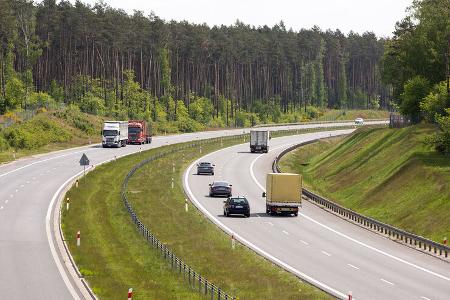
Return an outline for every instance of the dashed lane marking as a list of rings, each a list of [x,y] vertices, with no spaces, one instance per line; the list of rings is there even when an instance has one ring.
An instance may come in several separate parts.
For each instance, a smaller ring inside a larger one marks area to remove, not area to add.
[[[321,251],[321,253],[327,256],[331,256],[331,254],[325,251]]]
[[[383,283],[384,282],[390,285],[394,285],[395,284],[391,282],[382,278],[380,279]]]
[[[289,232],[288,232],[284,230],[282,231],[285,235],[289,235]]]
[[[357,267],[351,264],[346,264],[352,268],[357,269],[355,270],[359,270],[359,267]]]
[[[303,240],[301,240],[299,241],[305,245],[309,245],[309,243]]]

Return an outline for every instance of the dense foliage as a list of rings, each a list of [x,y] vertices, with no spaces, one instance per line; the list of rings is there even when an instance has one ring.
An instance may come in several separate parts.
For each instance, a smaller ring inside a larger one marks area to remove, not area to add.
[[[410,118],[412,122],[417,123],[424,119],[429,122],[435,122],[439,124],[440,132],[431,140],[439,151],[448,153],[450,148],[449,127],[444,125],[449,116],[450,100],[450,64],[449,58],[450,52],[450,0],[415,0],[410,10],[410,14],[404,19],[396,24],[396,29],[392,40],[387,41],[384,55],[382,72],[384,81],[392,85],[394,98],[399,100],[400,111]]]
[[[100,2],[92,7],[79,1],[73,5],[67,1],[45,0],[36,4],[29,0],[0,0],[0,112],[11,109],[30,106],[30,94],[34,91],[47,91],[55,100],[78,104],[82,110],[100,114],[113,111],[118,116],[132,112],[146,114],[148,118],[156,119],[161,105],[168,122],[178,114],[181,102],[190,111],[191,102],[205,97],[212,105],[211,117],[218,117],[223,110],[225,115],[219,122],[238,122],[240,111],[259,113],[259,118],[272,106],[285,113],[313,106],[337,108],[368,108],[386,105],[389,91],[379,80],[379,62],[383,52],[384,41],[371,33],[343,35],[339,30],[322,32],[318,27],[297,32],[286,29],[282,22],[270,28],[266,26],[256,28],[237,21],[233,26],[210,27],[182,22],[166,22],[154,15],[146,16],[138,11],[131,15]],[[140,89],[147,92],[136,96],[133,92]],[[130,73],[135,80],[130,86]],[[187,124],[190,128],[198,124]],[[169,111],[174,106],[174,114]]]

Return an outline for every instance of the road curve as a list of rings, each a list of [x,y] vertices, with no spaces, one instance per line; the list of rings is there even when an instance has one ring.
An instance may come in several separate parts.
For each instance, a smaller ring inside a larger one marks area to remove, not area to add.
[[[272,163],[278,153],[292,144],[337,134],[350,133],[351,129],[345,131],[321,132],[271,139],[271,151],[267,154],[250,154],[248,143],[227,148],[207,155],[198,160],[212,161],[216,166],[214,176],[199,176],[195,174],[195,161],[187,170],[184,177],[184,187],[191,200],[215,223],[236,236],[246,245],[297,275],[340,298],[346,298],[349,291],[352,291],[354,299],[448,299],[450,292],[450,267],[449,263],[401,245],[358,226],[352,224],[305,201],[298,217],[273,217],[265,214],[265,201],[260,197],[265,185],[265,174],[271,172]],[[233,195],[245,195],[249,200],[251,207],[251,218],[234,217],[228,218],[223,216],[223,199],[208,197],[208,185],[213,179],[230,181],[233,185]]]
[[[78,162],[81,156],[85,152],[94,166],[113,158],[137,152],[141,147],[132,145],[119,149],[104,149],[96,145],[92,145],[21,159],[9,164],[0,165],[0,294],[2,299],[82,299],[83,297],[62,263],[58,250],[53,251],[51,245],[56,244],[53,233],[50,229],[52,207],[57,191],[71,178],[82,170]],[[250,131],[248,129],[236,129],[195,133],[167,136],[155,137],[151,145],[142,146],[142,150],[180,142],[237,134]],[[334,126],[348,126],[348,123],[335,123],[333,124],[316,124],[289,126],[273,126],[269,130],[312,128]]]

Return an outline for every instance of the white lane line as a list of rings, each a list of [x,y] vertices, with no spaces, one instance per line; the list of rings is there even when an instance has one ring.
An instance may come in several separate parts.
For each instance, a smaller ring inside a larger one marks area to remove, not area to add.
[[[1,206],[0,209],[1,211],[3,208],[3,206]]]
[[[96,149],[85,149],[83,150],[62,155],[49,158],[34,162],[24,166],[18,168],[2,174],[0,174],[0,178],[6,176],[10,174],[37,164],[64,157],[79,153],[84,152],[90,151]]]
[[[26,181],[26,184],[29,184],[30,182],[31,181]]]
[[[18,190],[18,189],[16,189],[15,191],[17,194]]]
[[[331,256],[331,254],[325,251],[321,251],[321,253],[327,256]]]
[[[355,270],[359,270],[359,267],[357,267],[351,264],[346,264],[352,268],[357,269]]]
[[[334,233],[359,245],[390,258],[397,261],[432,275],[450,282],[450,278],[415,264],[393,255],[374,247],[367,244],[340,232],[326,225],[321,223],[310,217],[304,214],[299,212],[299,215],[312,222]],[[250,173],[252,178],[258,187],[263,191],[265,191],[265,189],[259,182],[256,178],[253,171],[253,167],[255,162],[260,156],[255,158],[250,167]],[[269,151],[276,150],[272,149]]]
[[[15,196],[12,194],[10,194],[10,198],[13,198]]]
[[[270,222],[265,222],[271,226],[274,226],[274,224]]]
[[[431,300],[431,299],[424,296],[421,296],[421,299],[427,300]]]
[[[301,240],[299,241],[305,245],[309,245],[309,243],[303,240]]]
[[[9,201],[10,200],[5,200],[4,202],[6,205]]]
[[[20,187],[24,188],[22,187],[24,187],[23,183]]]
[[[282,231],[285,235],[289,235],[289,232],[288,232],[284,230]]]
[[[265,257],[283,268],[288,271],[316,286],[326,291],[336,297],[347,299],[347,295],[308,275],[291,266],[280,259],[270,254],[249,241],[242,237],[230,228],[224,224],[215,216],[208,211],[198,200],[194,195],[189,185],[188,179],[193,167],[202,159],[204,159],[209,156],[211,156],[225,149],[232,148],[233,146],[215,151],[193,162],[184,173],[184,185],[186,192],[191,200],[197,207],[200,210],[211,220],[218,226],[229,234],[233,234],[236,239],[245,244],[259,254]]]
[[[383,283],[384,282],[390,285],[394,285],[395,284],[382,278],[380,279]]]

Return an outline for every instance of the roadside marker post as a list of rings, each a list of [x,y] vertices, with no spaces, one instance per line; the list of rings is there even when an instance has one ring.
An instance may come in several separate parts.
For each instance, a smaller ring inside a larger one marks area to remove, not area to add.
[[[348,300],[352,300],[353,299],[352,296],[352,291],[349,291],[348,296]]]
[[[71,198],[67,197],[66,202],[66,209],[68,212],[69,209],[70,199]]]
[[[75,183],[76,188],[78,188],[79,182],[78,178]]]
[[[188,201],[189,200],[185,199],[185,211],[188,212]]]
[[[175,173],[175,164],[173,161],[172,166],[172,172]]]
[[[443,244],[446,245],[447,245],[448,241],[447,242],[447,237],[444,237]]]
[[[202,152],[202,147],[201,144],[199,149],[200,155]]]
[[[13,158],[15,161],[16,158],[16,154],[14,149],[13,151]]]
[[[133,290],[132,288],[129,288],[128,293],[128,300],[132,300],[132,296]]]
[[[232,248],[234,251],[235,247],[235,241],[234,234],[231,235]]]
[[[173,190],[174,186],[174,178],[171,178],[171,187]]]
[[[77,247],[79,247],[81,243],[80,239],[81,241],[81,235],[79,230],[77,233]]]

